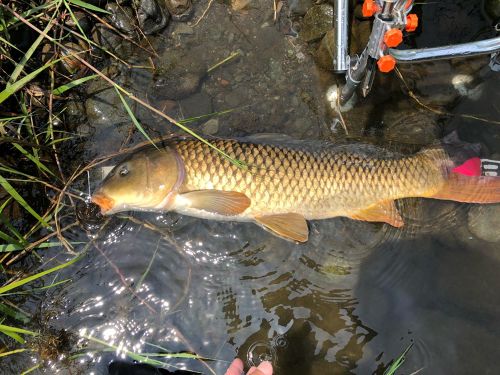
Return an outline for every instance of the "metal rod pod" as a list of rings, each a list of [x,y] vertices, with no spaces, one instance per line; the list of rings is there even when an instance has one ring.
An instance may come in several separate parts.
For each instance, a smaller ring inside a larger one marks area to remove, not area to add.
[[[334,42],[333,61],[333,67],[336,72],[345,72],[348,68],[347,64],[348,48],[348,18],[349,20],[348,0],[335,0],[334,5],[334,21],[333,38]]]
[[[492,53],[500,51],[500,37],[497,37],[489,39],[459,44],[437,47],[432,48],[414,49],[401,50],[395,49],[389,49],[388,52],[390,54],[396,59],[398,63],[410,63],[427,61],[465,57]]]

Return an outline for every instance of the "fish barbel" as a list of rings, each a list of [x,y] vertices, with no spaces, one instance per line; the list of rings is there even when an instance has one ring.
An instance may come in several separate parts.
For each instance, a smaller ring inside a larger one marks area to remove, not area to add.
[[[361,220],[387,223],[396,227],[403,226],[403,221],[394,204],[394,200],[409,197],[424,197],[465,202],[491,203],[500,201],[500,178],[469,176],[455,172],[456,165],[442,147],[432,147],[409,156],[393,153],[374,146],[361,144],[337,145],[322,142],[294,141],[272,144],[249,140],[213,139],[211,143],[230,157],[241,162],[243,166],[235,164],[205,143],[193,138],[172,138],[159,148],[147,147],[134,152],[112,170],[92,197],[92,201],[99,205],[104,215],[129,210],[156,211],[173,211],[191,216],[221,220],[253,221],[279,236],[301,242],[308,241],[308,229],[306,220],[323,219],[340,216]]]

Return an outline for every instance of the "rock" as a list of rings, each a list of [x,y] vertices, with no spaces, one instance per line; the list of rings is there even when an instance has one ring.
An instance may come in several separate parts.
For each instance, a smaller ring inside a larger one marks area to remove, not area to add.
[[[107,50],[116,52],[122,45],[124,40],[118,33],[112,30],[104,25],[99,23],[93,28],[92,35],[94,41]]]
[[[309,9],[304,18],[302,24],[302,28],[299,35],[304,41],[311,42],[317,40],[321,38],[325,35],[327,31],[333,28],[333,7],[328,4],[323,4],[317,5]]]
[[[166,27],[170,18],[170,14],[165,10],[159,6],[156,0],[135,0],[134,4],[137,10],[137,16],[141,30],[147,35],[155,33],[161,30]]]
[[[143,80],[153,80],[153,91],[151,95],[156,98],[161,99],[179,100],[187,97],[197,92],[206,73],[206,68],[201,62],[193,60],[193,57],[180,54],[172,54],[168,48],[166,53],[160,56],[157,69],[151,78],[148,72],[137,72],[138,75],[142,75],[142,77],[137,77]],[[143,87],[151,87],[152,85],[145,81]]]
[[[193,8],[191,0],[165,0],[166,7],[174,20],[179,21],[187,21],[192,16],[193,12]]]
[[[271,58],[269,61],[269,67],[268,74],[271,80],[274,81],[282,81],[284,78],[283,74],[283,70],[280,62]]]
[[[83,122],[86,117],[85,112],[85,106],[83,101],[76,98],[74,98],[67,103],[65,111],[63,113],[65,122],[69,124],[77,124]]]
[[[90,32],[92,27],[92,23],[89,17],[82,11],[74,11],[74,18],[68,15],[68,17],[66,21],[65,20],[66,25],[76,30],[77,31],[79,31],[79,27],[80,28],[86,33]],[[76,18],[76,23],[75,21]],[[77,25],[78,22],[78,27]]]
[[[89,123],[85,122],[80,124],[79,124],[76,129],[76,133],[81,137],[88,137],[92,136],[95,132],[95,128],[91,127]]]
[[[194,117],[201,116],[209,114],[213,112],[212,103],[212,98],[204,91],[202,91],[180,101],[179,104],[181,108],[185,118],[189,118]]]
[[[478,238],[490,242],[500,242],[500,205],[496,204],[497,205],[478,205],[474,206],[469,210],[468,219],[468,227],[471,233]]]
[[[219,120],[216,118],[214,118],[209,120],[201,126],[201,129],[204,134],[210,135],[214,135],[218,132],[219,128]]]
[[[301,16],[305,15],[307,11],[311,8],[313,4],[313,0],[292,0],[290,1],[289,2],[289,8],[292,14],[295,15]]]
[[[109,13],[108,18],[111,24],[120,30],[130,35],[134,30],[136,26],[135,23],[135,18],[132,9],[126,6],[119,5],[115,3],[109,3],[106,5],[106,9]]]
[[[79,76],[83,76],[88,68],[84,64],[73,56],[78,53],[80,57],[88,61],[90,56],[84,52],[89,50],[88,46],[80,46],[79,44],[68,42],[63,45],[64,47],[59,50],[62,58],[61,62],[61,66],[64,67],[67,72],[71,74],[75,74]]]
[[[112,127],[116,124],[130,122],[130,119],[126,112],[120,99],[116,93],[115,89],[110,87],[104,80],[94,80],[87,86],[87,93],[88,97],[85,103],[85,110],[89,123],[90,123],[97,128],[107,128]],[[129,103],[133,111],[135,109],[135,105]]]
[[[437,139],[438,133],[438,129],[436,121],[436,116],[424,111],[416,110],[417,111],[404,110],[398,109],[400,110],[387,112],[384,117],[384,122],[386,125],[386,129],[385,134],[388,139],[402,143],[410,144],[425,145],[430,144]]]
[[[333,55],[334,39],[334,35],[333,30],[329,30],[323,38],[314,56],[316,63],[322,68],[328,70],[333,70]]]

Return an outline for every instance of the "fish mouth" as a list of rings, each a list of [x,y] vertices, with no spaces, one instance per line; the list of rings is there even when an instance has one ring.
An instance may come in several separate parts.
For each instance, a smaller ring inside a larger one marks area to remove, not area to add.
[[[96,204],[101,208],[101,212],[103,215],[107,213],[114,207],[115,203],[114,199],[111,198],[101,193],[96,193],[91,197],[91,201]]]

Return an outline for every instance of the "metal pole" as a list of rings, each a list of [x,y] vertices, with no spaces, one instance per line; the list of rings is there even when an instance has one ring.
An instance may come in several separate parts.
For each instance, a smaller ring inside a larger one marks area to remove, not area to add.
[[[333,67],[336,72],[345,72],[348,68],[347,64],[348,48],[348,16],[349,12],[348,7],[348,0],[335,0],[334,5],[334,27],[333,32],[334,38],[334,46]]]
[[[436,60],[441,59],[447,59],[465,57],[492,53],[500,51],[500,37],[499,37],[489,39],[460,44],[451,45],[439,47],[418,49],[411,49],[405,50],[389,49],[389,53],[396,59],[398,63],[411,63]]]

